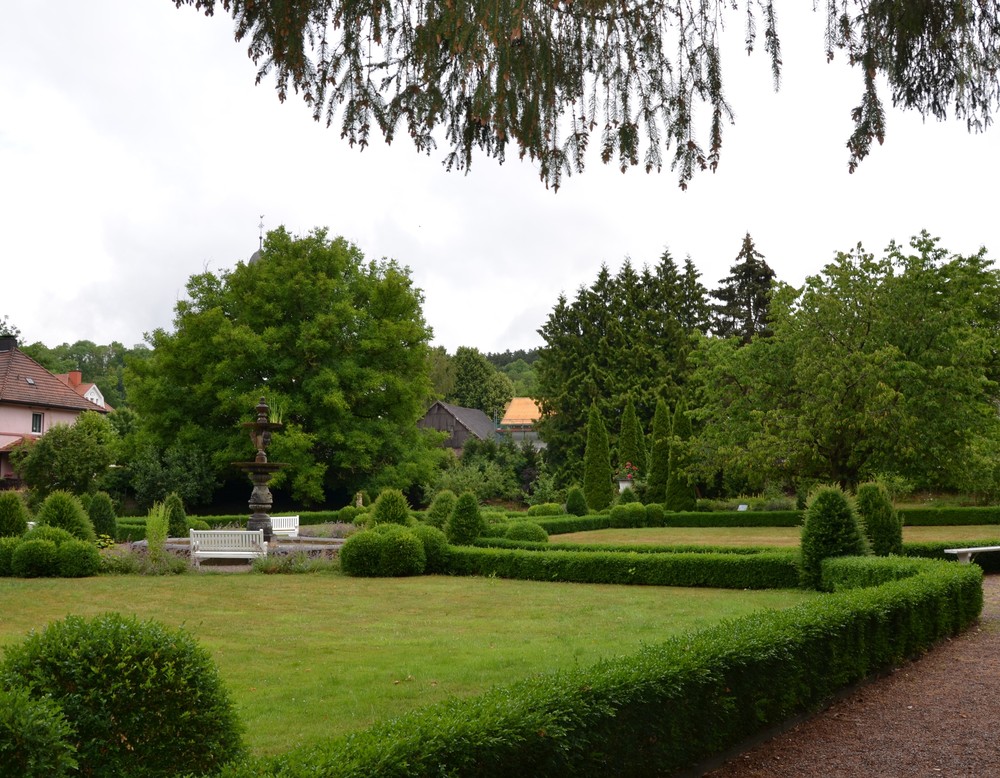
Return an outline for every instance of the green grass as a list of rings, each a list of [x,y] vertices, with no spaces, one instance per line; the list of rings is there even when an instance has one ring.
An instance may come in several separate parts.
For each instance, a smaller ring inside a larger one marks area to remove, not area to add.
[[[452,695],[467,695],[538,672],[593,663],[601,658],[630,652],[644,644],[763,608],[784,608],[813,596],[799,591],[756,592],[544,583],[481,578],[354,579],[331,574],[285,576],[205,574],[164,577],[102,577],[87,579],[0,579],[0,647],[18,641],[31,630],[71,613],[88,616],[108,611],[131,613],[189,629],[212,654],[249,730],[248,743],[257,754],[275,753],[352,729]]]

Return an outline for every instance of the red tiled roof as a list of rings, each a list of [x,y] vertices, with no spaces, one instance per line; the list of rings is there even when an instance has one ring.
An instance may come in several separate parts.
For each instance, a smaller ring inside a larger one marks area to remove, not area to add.
[[[102,413],[108,411],[76,393],[76,391],[15,347],[0,352],[0,403],[5,403],[75,410],[95,410]]]

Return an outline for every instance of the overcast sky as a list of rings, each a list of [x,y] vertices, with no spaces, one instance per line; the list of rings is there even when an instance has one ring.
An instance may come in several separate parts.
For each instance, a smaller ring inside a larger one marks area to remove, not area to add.
[[[544,189],[534,166],[513,157],[502,166],[480,157],[468,175],[443,170],[444,145],[427,158],[401,138],[390,148],[379,140],[361,154],[317,122],[298,97],[279,104],[271,81],[254,86],[255,68],[233,36],[230,16],[207,17],[167,0],[5,0],[0,36],[0,309],[30,342],[141,342],[146,331],[172,325],[173,309],[192,273],[229,269],[257,249],[260,215],[268,229],[283,225],[298,235],[320,225],[355,242],[369,258],[392,257],[412,270],[436,344],[493,351],[541,346],[537,333],[560,294],[592,283],[602,262],[616,270],[628,256],[635,265],[654,264],[666,247],[680,263],[689,254],[710,289],[727,274],[748,230],[780,280],[795,284],[859,242],[875,253],[926,228],[954,253],[1000,252],[1000,228],[995,191],[1000,175],[998,131],[970,136],[961,121],[923,123],[918,115],[888,111],[888,138],[851,176],[845,143],[851,131],[850,112],[861,94],[860,75],[840,60],[825,64],[822,17],[802,2],[778,5],[784,72],[782,89],[774,94],[763,50],[748,59],[737,44],[742,37],[739,14],[731,16],[734,46],[725,52],[725,77],[737,124],[726,129],[721,166],[716,174],[700,174],[685,192],[670,169],[649,176],[637,168],[624,175],[593,156],[585,173],[566,179],[558,194]]]

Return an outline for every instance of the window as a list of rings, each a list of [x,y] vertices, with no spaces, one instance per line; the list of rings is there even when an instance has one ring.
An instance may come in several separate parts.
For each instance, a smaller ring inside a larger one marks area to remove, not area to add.
[[[43,413],[33,413],[32,416],[31,432],[39,434],[43,432]]]

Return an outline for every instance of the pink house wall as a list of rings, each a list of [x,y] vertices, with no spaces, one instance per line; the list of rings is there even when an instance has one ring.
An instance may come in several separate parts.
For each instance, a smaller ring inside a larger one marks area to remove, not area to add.
[[[31,432],[32,414],[37,413],[43,413],[43,422],[42,433],[46,432],[57,424],[73,425],[82,411],[62,410],[43,407],[17,406],[0,406],[0,449],[19,438],[26,437],[39,437]],[[8,458],[5,454],[0,456],[0,479],[14,474],[8,463]]]

